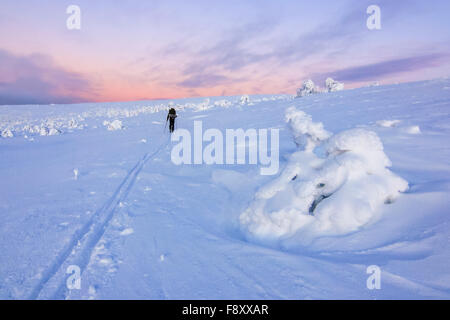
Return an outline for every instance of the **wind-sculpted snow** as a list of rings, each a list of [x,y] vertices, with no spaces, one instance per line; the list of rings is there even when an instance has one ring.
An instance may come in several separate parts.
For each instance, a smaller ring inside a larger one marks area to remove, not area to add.
[[[309,151],[313,150],[319,142],[326,140],[331,134],[325,130],[322,123],[318,122],[313,122],[311,116],[307,115],[305,112],[298,110],[294,107],[289,107],[286,111],[285,119],[288,124],[293,136],[295,142],[297,146]]]
[[[270,244],[279,244],[287,248],[306,245],[314,238],[326,235],[341,235],[355,231],[378,218],[380,207],[391,203],[408,188],[408,183],[390,171],[391,162],[383,151],[383,145],[376,133],[365,129],[353,129],[340,132],[325,140],[329,134],[323,128],[323,124],[312,122],[310,117],[303,112],[288,108],[286,117],[297,145],[303,149],[292,154],[285,169],[278,178],[264,186],[256,193],[255,199],[239,218],[243,228],[249,239]],[[325,155],[319,158],[313,151],[320,147]]]

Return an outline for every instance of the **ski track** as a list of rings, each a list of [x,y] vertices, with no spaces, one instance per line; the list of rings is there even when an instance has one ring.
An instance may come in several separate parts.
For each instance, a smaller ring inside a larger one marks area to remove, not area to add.
[[[164,142],[152,153],[146,153],[127,174],[114,193],[106,202],[91,218],[86,224],[75,232],[71,239],[48,269],[43,274],[40,281],[33,289],[27,299],[33,300],[38,299],[45,293],[48,285],[55,277],[58,282],[57,289],[53,294],[49,294],[51,299],[64,299],[66,291],[66,275],[65,271],[68,265],[77,265],[82,273],[88,264],[93,250],[102,237],[118,206],[122,202],[126,199],[136,180],[139,174],[147,162],[158,154],[168,142],[170,137]]]

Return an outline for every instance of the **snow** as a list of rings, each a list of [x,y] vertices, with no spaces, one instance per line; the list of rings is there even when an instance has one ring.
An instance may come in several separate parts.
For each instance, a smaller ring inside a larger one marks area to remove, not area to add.
[[[248,104],[241,104],[241,96],[193,98],[189,99],[46,106],[0,106],[0,132],[11,131],[0,139],[0,299],[441,299],[450,299],[450,218],[448,214],[450,185],[450,90],[450,79],[440,79],[431,81],[345,90],[295,99],[289,95],[250,95]],[[177,109],[177,127],[192,131],[194,121],[203,121],[203,129],[255,129],[278,128],[280,137],[280,169],[276,176],[262,176],[258,165],[174,165],[170,159],[172,144],[164,125],[169,105]],[[367,290],[367,267],[377,265],[381,271],[381,290]],[[81,269],[81,289],[67,289],[68,267],[74,265]],[[103,123],[119,120],[127,130],[108,131]],[[48,128],[48,135],[40,135],[41,128]],[[50,135],[50,129],[59,130],[58,134]]]

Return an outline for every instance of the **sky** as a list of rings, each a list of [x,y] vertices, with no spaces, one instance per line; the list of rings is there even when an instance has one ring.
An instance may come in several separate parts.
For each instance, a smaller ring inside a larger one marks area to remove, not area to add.
[[[347,88],[359,87],[375,82],[384,84],[414,81],[450,76],[450,0],[339,0],[318,0],[314,1],[292,0],[191,0],[124,0],[120,1],[100,0],[1,0],[0,5],[0,105],[126,101],[226,95],[295,93],[305,79],[311,78],[321,86],[328,76],[345,83]],[[369,30],[366,25],[368,5],[379,5],[381,12],[381,30]],[[65,12],[70,5],[78,5],[81,11],[81,30],[68,30],[66,22],[70,15]]]

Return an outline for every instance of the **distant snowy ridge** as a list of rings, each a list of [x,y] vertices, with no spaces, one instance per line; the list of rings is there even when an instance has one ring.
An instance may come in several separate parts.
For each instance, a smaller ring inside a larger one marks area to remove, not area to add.
[[[112,123],[109,119],[117,120],[137,117],[141,115],[162,112],[166,112],[170,107],[174,107],[178,111],[188,110],[203,111],[218,107],[227,108],[234,106],[250,106],[261,102],[291,99],[291,96],[287,95],[253,96],[244,95],[235,97],[225,97],[203,98],[198,102],[190,102],[190,100],[200,100],[198,99],[192,99],[178,100],[176,104],[168,100],[167,103],[163,103],[155,102],[151,105],[138,105],[134,102],[112,103],[109,107],[102,104],[65,105],[29,106],[0,106],[0,137],[5,138],[11,138],[19,136],[31,136],[35,135],[48,136],[84,129],[90,126],[100,126],[105,121]],[[35,112],[36,108],[39,108],[41,118],[31,117]],[[111,131],[118,130],[106,124],[106,128]],[[150,102],[141,102],[147,104]]]

